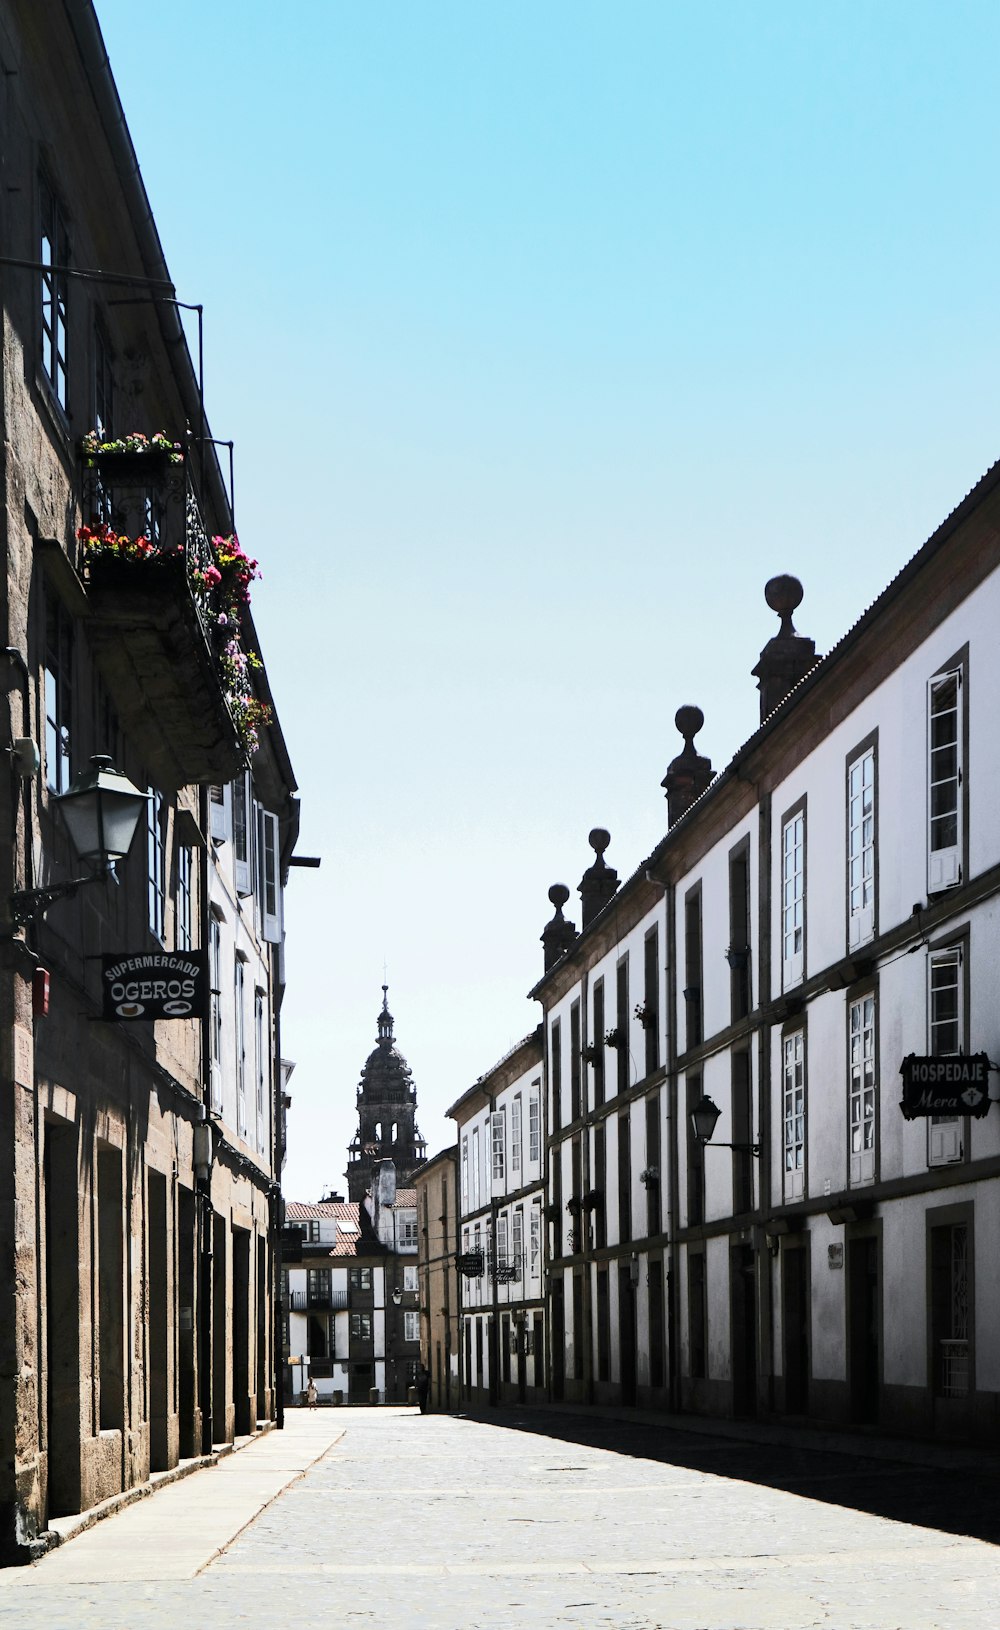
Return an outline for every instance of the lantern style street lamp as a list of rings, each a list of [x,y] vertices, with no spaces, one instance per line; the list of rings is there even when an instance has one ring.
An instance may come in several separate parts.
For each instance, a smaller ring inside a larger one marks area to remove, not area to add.
[[[691,1112],[691,1120],[696,1140],[703,1146],[707,1146],[711,1141],[721,1113],[720,1109],[707,1094],[704,1094]],[[720,1142],[711,1145],[717,1148],[726,1148],[750,1153],[757,1158],[760,1153],[760,1145],[755,1143]]]
[[[52,798],[51,803],[60,809],[71,840],[80,858],[90,869],[85,876],[35,889],[14,891],[9,900],[9,914],[16,930],[43,915],[58,900],[74,895],[79,887],[89,883],[105,881],[112,875],[115,864],[126,856],[131,846],[139,820],[150,795],[141,791],[114,767],[111,758],[96,754],[65,793]]]

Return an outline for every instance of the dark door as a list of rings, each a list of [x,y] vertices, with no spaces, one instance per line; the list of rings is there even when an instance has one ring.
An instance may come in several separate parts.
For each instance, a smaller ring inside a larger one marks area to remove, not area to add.
[[[850,1403],[852,1420],[860,1424],[877,1422],[879,1412],[880,1357],[879,1262],[878,1240],[872,1236],[848,1240],[848,1342]]]
[[[636,1339],[635,1296],[629,1267],[619,1267],[619,1321],[621,1400],[623,1404],[632,1405],[636,1399]]]
[[[784,1391],[784,1406],[787,1414],[805,1415],[808,1409],[809,1346],[809,1299],[806,1249],[796,1247],[782,1252],[782,1304]]]
[[[551,1327],[550,1344],[552,1387],[553,1399],[561,1400],[564,1396],[565,1334],[564,1290],[562,1276],[553,1279],[551,1287]]]
[[[756,1411],[756,1292],[754,1251],[752,1246],[739,1245],[732,1248],[730,1253],[731,1277],[733,1402],[733,1414],[738,1417],[753,1417]]]

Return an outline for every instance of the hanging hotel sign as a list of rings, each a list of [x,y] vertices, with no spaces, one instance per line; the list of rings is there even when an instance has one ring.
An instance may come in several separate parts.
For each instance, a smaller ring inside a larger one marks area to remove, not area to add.
[[[207,959],[203,949],[102,957],[103,1019],[116,1021],[202,1018],[206,1011]]]
[[[902,1115],[908,1120],[926,1116],[986,1116],[990,1105],[988,1090],[990,1064],[986,1053],[972,1055],[944,1057],[925,1057],[912,1054],[903,1059],[900,1072],[903,1078]]]

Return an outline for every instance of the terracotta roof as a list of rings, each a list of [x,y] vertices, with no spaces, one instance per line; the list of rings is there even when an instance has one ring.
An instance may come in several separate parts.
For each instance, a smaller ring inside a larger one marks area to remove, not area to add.
[[[348,1208],[330,1202],[308,1203],[293,1201],[286,1201],[285,1208],[286,1221],[300,1221],[317,1220],[325,1218],[338,1218],[338,1214]]]
[[[393,1203],[393,1208],[415,1208],[417,1204],[417,1193],[415,1188],[397,1189],[395,1201]]]

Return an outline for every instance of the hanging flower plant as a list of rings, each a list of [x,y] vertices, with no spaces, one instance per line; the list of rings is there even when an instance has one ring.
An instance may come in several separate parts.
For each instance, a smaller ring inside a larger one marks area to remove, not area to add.
[[[76,537],[84,546],[85,560],[88,564],[99,558],[110,558],[122,560],[143,561],[162,555],[159,546],[143,534],[135,538],[116,532],[105,523],[93,527],[85,525],[78,529]]]

